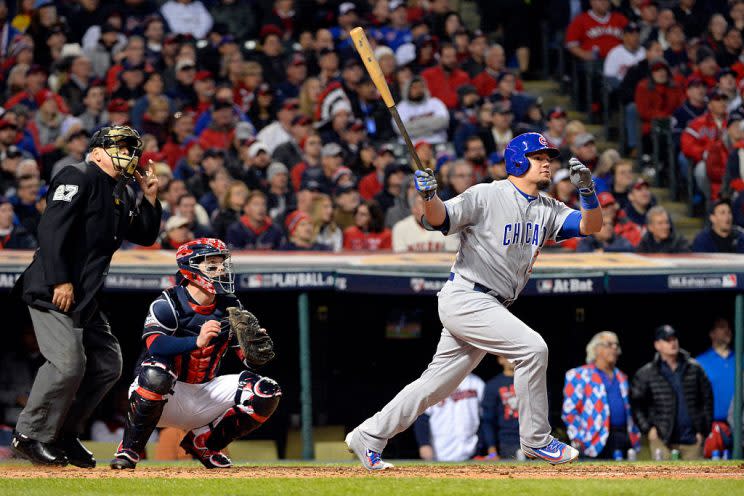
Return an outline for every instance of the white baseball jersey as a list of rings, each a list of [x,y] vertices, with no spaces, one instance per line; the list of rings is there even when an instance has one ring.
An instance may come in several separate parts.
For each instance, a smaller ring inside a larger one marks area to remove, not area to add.
[[[427,230],[411,215],[394,224],[392,231],[392,243],[394,252],[456,252],[459,246],[459,241],[458,236],[454,235],[442,237],[440,233]]]
[[[451,395],[438,403],[428,408],[425,412],[429,417],[432,447],[436,461],[462,461],[470,459],[475,453],[478,440],[478,431],[480,424],[480,406],[485,387],[485,381],[470,373]]]
[[[452,271],[470,281],[479,283],[508,299],[515,299],[526,285],[539,252],[547,240],[558,240],[558,235],[566,219],[573,213],[579,217],[581,213],[542,193],[535,198],[520,191],[508,179],[485,184],[475,185],[456,197],[445,202],[449,225],[448,234],[460,233],[460,246]]]

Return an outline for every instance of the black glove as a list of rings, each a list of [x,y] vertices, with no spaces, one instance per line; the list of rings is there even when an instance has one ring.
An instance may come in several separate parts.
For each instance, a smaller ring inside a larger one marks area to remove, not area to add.
[[[240,347],[243,354],[246,365],[260,366],[265,364],[274,358],[275,354],[273,350],[273,341],[263,328],[260,327],[258,320],[251,312],[234,307],[228,307],[230,330],[237,338]]]

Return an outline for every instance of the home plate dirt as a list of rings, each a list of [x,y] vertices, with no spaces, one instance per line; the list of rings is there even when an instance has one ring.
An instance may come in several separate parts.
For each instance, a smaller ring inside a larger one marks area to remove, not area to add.
[[[652,465],[598,464],[579,464],[553,467],[545,465],[529,464],[511,465],[498,463],[485,465],[405,465],[380,472],[371,473],[360,467],[343,465],[312,466],[270,465],[236,466],[227,470],[208,470],[197,467],[171,466],[141,466],[133,471],[113,471],[106,466],[90,470],[74,468],[40,468],[27,465],[0,466],[0,478],[167,478],[202,479],[223,478],[335,478],[374,477],[413,478],[484,479],[546,479],[550,478],[569,479],[592,478],[621,479],[732,479],[744,479],[744,464],[734,465],[710,465],[670,464]]]

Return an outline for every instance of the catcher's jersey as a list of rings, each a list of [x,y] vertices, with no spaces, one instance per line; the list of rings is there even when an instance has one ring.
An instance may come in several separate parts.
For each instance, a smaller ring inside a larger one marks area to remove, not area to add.
[[[214,303],[210,305],[199,305],[193,300],[184,286],[175,286],[166,290],[151,303],[144,325],[142,340],[156,334],[161,334],[179,337],[197,336],[203,324],[210,320],[221,320],[222,332],[212,339],[207,346],[169,357],[153,357],[158,361],[167,365],[178,377],[179,381],[195,384],[207,382],[213,379],[218,371],[220,362],[229,347],[237,346],[237,341],[230,336],[227,307],[243,307],[235,295],[218,295]],[[146,345],[138,364],[151,355]]]
[[[444,234],[460,233],[460,247],[451,270],[470,281],[479,283],[493,290],[503,298],[515,299],[527,283],[537,256],[547,240],[561,240],[561,229],[570,215],[579,216],[574,222],[579,222],[581,213],[544,194],[534,197],[521,192],[508,179],[485,184],[475,185],[456,197],[444,202],[449,220],[449,231]]]

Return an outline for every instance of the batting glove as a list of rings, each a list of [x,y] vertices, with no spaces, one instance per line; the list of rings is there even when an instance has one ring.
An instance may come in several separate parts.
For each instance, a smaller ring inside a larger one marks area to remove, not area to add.
[[[415,188],[425,201],[429,201],[435,196],[438,185],[432,169],[428,168],[424,171],[420,170],[415,170],[414,177]]]
[[[594,184],[591,171],[578,159],[574,157],[569,160],[570,174],[570,179],[572,183],[579,191],[581,195],[590,195],[594,193]]]

